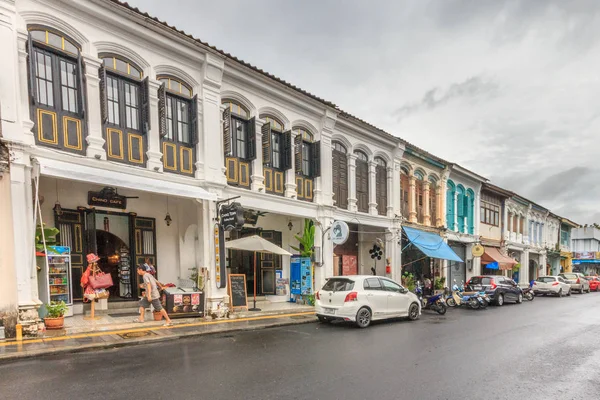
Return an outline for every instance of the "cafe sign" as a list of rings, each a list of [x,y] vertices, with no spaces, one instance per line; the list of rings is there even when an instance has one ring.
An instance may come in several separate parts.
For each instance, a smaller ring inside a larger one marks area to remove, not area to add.
[[[234,202],[232,204],[226,205],[221,206],[220,213],[220,222],[221,226],[224,231],[229,231],[235,229],[241,229],[245,222],[244,213],[244,209],[240,203]]]
[[[98,192],[88,191],[88,205],[101,207],[121,209],[123,210],[127,208],[127,198],[118,194],[114,188],[105,188]]]

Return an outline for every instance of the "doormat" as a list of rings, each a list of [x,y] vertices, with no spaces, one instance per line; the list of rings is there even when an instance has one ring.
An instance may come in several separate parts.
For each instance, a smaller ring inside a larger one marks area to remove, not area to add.
[[[133,339],[155,335],[156,335],[156,333],[152,331],[149,330],[145,331],[139,331],[122,333],[117,335],[124,339]]]
[[[113,318],[128,317],[135,317],[139,316],[139,312],[128,312],[126,313],[118,313],[110,314],[110,313],[107,315]]]

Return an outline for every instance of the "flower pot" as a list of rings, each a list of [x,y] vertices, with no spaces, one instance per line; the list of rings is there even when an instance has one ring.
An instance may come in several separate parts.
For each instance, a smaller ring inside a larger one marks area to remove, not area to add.
[[[161,321],[162,319],[163,318],[161,313],[159,312],[154,311],[153,314],[154,321]]]
[[[62,329],[64,326],[64,316],[60,316],[62,317],[53,318],[49,318],[49,317],[44,318],[44,321],[46,328],[51,330],[54,329]]]

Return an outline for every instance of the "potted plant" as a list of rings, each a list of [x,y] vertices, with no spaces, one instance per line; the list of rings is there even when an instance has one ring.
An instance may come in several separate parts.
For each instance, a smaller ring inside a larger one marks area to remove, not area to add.
[[[57,302],[53,301],[46,305],[47,315],[44,319],[46,329],[62,329],[64,326],[64,314],[67,312],[68,308],[64,301]]]
[[[307,257],[312,259],[314,251],[315,229],[314,222],[310,219],[305,219],[303,233],[302,237],[295,235],[295,239],[299,242],[299,247],[289,246],[293,249],[299,252],[302,257]]]
[[[439,277],[434,279],[434,294],[438,294],[443,293],[445,284],[445,277]]]

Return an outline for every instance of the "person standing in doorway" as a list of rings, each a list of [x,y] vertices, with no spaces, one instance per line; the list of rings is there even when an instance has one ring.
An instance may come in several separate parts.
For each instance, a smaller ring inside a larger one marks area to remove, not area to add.
[[[157,313],[159,311],[166,321],[163,326],[172,326],[173,324],[166,311],[162,306],[157,282],[153,275],[148,271],[144,265],[139,265],[137,271],[138,275],[143,277],[143,285],[145,289],[145,294],[139,302],[140,310],[140,317],[133,322],[144,322],[145,314],[145,309],[151,305]]]

